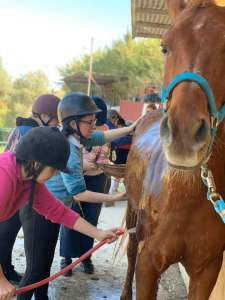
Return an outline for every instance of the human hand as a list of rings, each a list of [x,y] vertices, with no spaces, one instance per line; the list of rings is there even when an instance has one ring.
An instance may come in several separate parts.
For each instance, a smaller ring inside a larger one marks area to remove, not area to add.
[[[88,162],[84,160],[83,163],[83,168],[84,172],[93,171],[99,170],[98,169],[98,168],[97,164],[96,164],[92,162]]]
[[[0,276],[0,300],[8,300],[12,299],[15,295],[16,289],[3,275],[1,278]]]
[[[130,129],[130,133],[132,133],[136,128],[138,124],[143,117],[142,115],[141,117],[140,117],[128,127]]]
[[[123,193],[119,193],[112,195],[113,199],[113,201],[126,201],[127,199],[127,193],[125,192],[121,192]]]
[[[98,229],[98,236],[95,238],[99,241],[103,241],[102,240],[108,239],[108,243],[111,243],[115,241],[118,237],[118,235],[116,234],[119,230],[120,231],[122,230],[117,228],[111,228],[113,229],[105,230]]]

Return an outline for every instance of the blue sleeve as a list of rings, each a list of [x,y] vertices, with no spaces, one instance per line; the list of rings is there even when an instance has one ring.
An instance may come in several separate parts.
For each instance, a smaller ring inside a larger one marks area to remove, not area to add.
[[[72,172],[71,174],[66,174],[62,172],[61,173],[62,178],[65,186],[67,190],[70,195],[74,196],[85,191],[86,190],[86,186],[83,174],[82,159],[82,150],[75,146],[71,144],[70,145],[70,154],[67,166],[69,167]]]
[[[102,131],[94,131],[90,139],[85,141],[84,140],[84,145],[90,147],[97,146],[101,146],[105,144],[106,143],[105,138],[104,132]]]
[[[111,143],[116,146],[117,145],[131,144],[132,142],[132,135],[126,135],[126,136],[113,140]]]

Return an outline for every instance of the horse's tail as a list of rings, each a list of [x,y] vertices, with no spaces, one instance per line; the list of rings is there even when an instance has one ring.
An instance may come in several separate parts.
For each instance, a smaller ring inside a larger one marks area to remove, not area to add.
[[[127,247],[130,233],[131,234],[136,234],[136,230],[137,216],[135,211],[130,207],[129,202],[123,218],[121,226],[124,230],[124,235],[121,236],[116,243],[114,248],[113,255],[113,260],[115,263],[116,259],[118,261],[123,257],[127,250]]]

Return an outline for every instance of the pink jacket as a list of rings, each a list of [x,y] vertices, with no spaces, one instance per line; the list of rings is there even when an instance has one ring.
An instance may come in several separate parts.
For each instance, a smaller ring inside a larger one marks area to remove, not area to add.
[[[12,216],[28,201],[30,192],[31,184],[31,180],[23,180],[21,174],[21,165],[16,162],[16,158],[14,153],[10,152],[5,152],[0,155],[0,222],[8,219]],[[55,223],[62,224],[67,227],[72,228],[79,217],[79,214],[66,207],[63,203],[56,199],[51,192],[50,193],[44,184],[40,184],[36,184],[33,207],[38,213],[44,215],[48,219]]]

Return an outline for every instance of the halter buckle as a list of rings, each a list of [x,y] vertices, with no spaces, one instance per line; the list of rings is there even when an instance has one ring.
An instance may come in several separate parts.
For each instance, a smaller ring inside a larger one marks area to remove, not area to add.
[[[217,118],[213,116],[211,116],[211,128],[216,129],[217,129],[218,125],[219,125],[219,122],[218,118]]]

